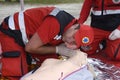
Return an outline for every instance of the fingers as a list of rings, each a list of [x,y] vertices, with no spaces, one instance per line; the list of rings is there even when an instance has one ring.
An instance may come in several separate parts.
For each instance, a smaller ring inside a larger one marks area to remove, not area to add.
[[[111,40],[115,40],[114,32],[113,34],[112,32],[109,36],[110,41]]]
[[[116,29],[113,31],[112,32],[109,36],[110,41],[111,40],[115,40],[119,38],[120,38],[120,30]]]

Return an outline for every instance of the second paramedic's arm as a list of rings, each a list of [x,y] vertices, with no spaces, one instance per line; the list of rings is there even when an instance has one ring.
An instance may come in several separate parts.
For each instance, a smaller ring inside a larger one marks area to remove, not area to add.
[[[92,5],[92,1],[94,0],[84,0],[84,2],[82,8],[80,12],[79,23],[82,24],[86,21],[90,13],[90,12]]]

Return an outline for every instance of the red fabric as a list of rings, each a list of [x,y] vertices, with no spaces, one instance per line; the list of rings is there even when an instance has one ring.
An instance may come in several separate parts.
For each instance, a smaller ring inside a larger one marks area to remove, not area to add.
[[[0,40],[2,48],[3,53],[4,52],[13,51],[20,51],[21,55],[21,60],[20,62],[20,58],[19,57],[17,62],[17,58],[15,61],[14,59],[12,60],[9,58],[8,60],[6,59],[3,60],[5,61],[2,67],[3,69],[4,67],[3,71],[4,70],[6,66],[7,70],[9,68],[12,72],[13,70],[13,74],[8,72],[8,70],[5,74],[5,75],[2,76],[6,76],[10,74],[16,76],[22,76],[22,73],[21,75],[19,71],[21,70],[17,71],[14,70],[18,70],[18,68],[21,69],[23,69],[23,74],[26,74],[28,72],[28,68],[27,70],[28,66],[26,60],[26,54],[23,48],[16,43],[15,44],[14,39],[8,36],[3,34],[3,33],[0,32]],[[21,67],[23,68],[20,68],[20,66],[21,64],[22,66]],[[18,65],[15,65],[17,64],[18,61]],[[8,62],[9,63],[6,62],[7,60]],[[23,62],[21,63],[20,64],[21,61]],[[17,63],[15,64],[13,64],[13,63]],[[14,73],[15,72],[17,73]],[[14,75],[15,74],[17,75]]]
[[[101,11],[102,9],[101,10],[102,6],[102,0],[84,0],[84,1],[80,14],[79,23],[81,23],[81,24],[85,22],[87,19],[90,13],[91,8],[92,9],[96,11]],[[116,3],[112,2],[114,1],[118,1],[116,0],[104,0],[104,10],[119,10],[120,8],[120,6],[114,6],[116,7],[112,6],[116,4]],[[119,5],[120,5],[120,1],[119,3],[117,3]],[[109,6],[111,7],[108,7]]]
[[[54,45],[55,45],[61,42],[61,40],[56,40],[52,39],[59,33],[59,26],[60,26],[58,22],[55,18],[51,16],[47,17],[47,15],[56,7],[43,7],[39,8],[35,8],[29,9],[24,12],[25,25],[26,27],[27,37],[30,39],[35,32],[37,31],[37,32],[44,44],[48,43]],[[15,13],[14,17],[15,25],[16,28],[19,29],[18,20],[18,13]]]
[[[27,9],[24,13],[24,18],[26,30],[27,36],[29,39],[33,36],[31,35],[35,35],[33,34],[37,31],[38,34],[44,44],[50,43],[48,44],[55,45],[61,43],[61,40],[57,40],[53,39],[59,32],[60,28],[60,24],[58,23],[57,19],[54,18],[56,17],[50,16],[48,18],[48,14],[56,7],[39,7],[41,8],[37,8]],[[19,30],[18,19],[18,12],[14,14],[14,20],[16,29]],[[77,20],[73,20],[71,23],[66,26],[65,31],[70,27],[71,27],[71,25]]]
[[[105,46],[107,46],[105,50],[105,53],[110,57],[113,59],[114,59],[113,55],[114,57],[116,53],[116,57],[115,60],[120,60],[120,39],[116,39],[118,40],[110,41],[112,40],[107,40],[107,45]],[[118,49],[118,53],[117,51]]]
[[[120,3],[120,2],[119,2],[116,0],[104,0],[104,10],[113,10],[120,9],[120,7],[118,6],[113,6],[117,4],[119,5]],[[101,10],[102,8],[102,0],[96,0],[94,1],[93,2],[93,9],[96,10]],[[88,1],[89,0],[87,0],[87,1]],[[115,1],[116,1],[116,2],[115,3]]]
[[[22,74],[21,65],[22,67],[21,62],[22,64],[21,59],[21,57],[16,57],[18,58],[2,58],[2,75],[5,76],[16,76],[14,75],[19,76],[23,75]]]
[[[55,8],[53,7],[47,7],[41,8],[43,7],[39,8],[31,9],[26,10],[24,14],[25,16],[25,25],[27,29],[27,34],[34,34],[37,29],[41,26],[41,24],[46,16]]]
[[[119,29],[120,31],[120,26],[116,29]]]
[[[50,16],[51,17],[46,18],[41,25],[37,31],[38,34],[41,40],[42,40],[44,44],[48,43],[53,45],[57,44],[62,40],[58,40],[52,39],[59,33],[60,27],[60,26],[58,22],[54,17]]]
[[[92,7],[92,0],[84,0],[84,3],[81,10],[80,15],[78,22],[81,24],[83,24],[87,19],[89,15],[91,7]]]
[[[56,45],[62,42],[62,40],[57,40],[53,38],[59,33],[60,29],[60,25],[56,19],[52,16],[50,16],[48,17],[43,21],[41,25],[38,29],[37,32],[40,38],[43,42],[45,44],[50,43],[48,44],[55,45]],[[65,27],[64,32],[73,25],[74,22],[75,24],[76,20],[77,19],[74,19]]]
[[[88,46],[90,46],[90,50],[85,52],[89,53],[87,54],[92,54],[96,53],[96,50],[99,50],[99,44],[103,39],[107,38],[110,33],[106,31],[101,30],[96,28],[93,28],[94,34],[94,38],[93,42]]]
[[[108,37],[110,33],[110,32],[98,29],[94,28],[93,27],[94,33],[94,39],[93,43],[88,46],[90,46],[90,50],[84,52],[87,52],[89,55],[94,54],[95,54],[97,50],[101,50],[99,48],[99,44],[102,40],[106,39],[106,47],[104,51],[106,52],[104,53],[108,55],[107,56],[111,58],[111,59],[120,60],[120,49],[118,49],[118,52],[115,58],[114,57],[115,53],[116,55],[116,50],[119,46],[120,42],[120,39],[119,39],[112,41],[108,39]]]
[[[103,62],[108,64],[112,64],[116,66],[120,67],[120,61],[116,61],[112,60],[104,54],[107,54],[105,53],[101,51],[102,52],[97,53],[99,54],[90,55],[89,57],[99,59]]]
[[[83,46],[89,45],[89,44],[93,42],[94,37],[94,33],[92,28],[90,26],[86,25],[80,25],[80,29],[75,33],[75,37],[76,43],[78,47]]]
[[[28,37],[32,37],[30,36],[33,35],[40,26],[43,21],[45,17],[46,16],[55,8],[53,7],[38,7],[40,8],[35,8],[27,9],[24,13],[24,17],[25,21],[24,19],[26,28],[27,35]],[[16,29],[19,29],[18,20],[18,12],[14,14],[14,18],[15,24]]]

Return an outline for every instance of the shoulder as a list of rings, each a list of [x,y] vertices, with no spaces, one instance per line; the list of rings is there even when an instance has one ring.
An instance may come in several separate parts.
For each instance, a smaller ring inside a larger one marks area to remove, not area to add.
[[[44,20],[43,24],[45,24],[49,26],[52,26],[52,28],[60,25],[58,21],[55,17],[51,16],[47,16]]]

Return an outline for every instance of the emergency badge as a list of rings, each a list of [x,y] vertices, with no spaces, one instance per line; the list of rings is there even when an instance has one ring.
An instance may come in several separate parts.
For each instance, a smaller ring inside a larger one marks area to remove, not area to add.
[[[57,35],[53,38],[56,40],[58,40],[62,39],[62,36],[61,35]]]
[[[113,3],[117,4],[120,3],[120,0],[112,0],[113,2]]]
[[[83,37],[82,39],[82,43],[87,44],[85,43],[89,43],[89,38],[87,37]]]

